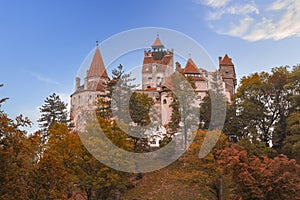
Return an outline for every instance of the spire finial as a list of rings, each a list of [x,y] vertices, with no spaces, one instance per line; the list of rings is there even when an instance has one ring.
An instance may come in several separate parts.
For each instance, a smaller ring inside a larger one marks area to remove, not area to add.
[[[99,41],[97,39],[96,44],[97,48],[99,45]]]
[[[157,32],[157,38],[159,38],[159,32]]]
[[[189,57],[191,60],[191,53],[189,53]]]

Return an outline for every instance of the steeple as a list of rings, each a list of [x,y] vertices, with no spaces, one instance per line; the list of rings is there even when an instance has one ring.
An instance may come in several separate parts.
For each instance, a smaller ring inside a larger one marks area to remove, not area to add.
[[[163,49],[164,47],[164,46],[161,41],[159,37],[159,34],[157,34],[157,36],[154,42],[151,47],[155,50],[158,49],[156,50],[160,49]]]
[[[97,41],[97,46],[94,54],[93,59],[91,63],[91,65],[87,73],[87,77],[101,77],[108,78],[108,75],[106,71],[102,57],[98,46],[98,42]]]

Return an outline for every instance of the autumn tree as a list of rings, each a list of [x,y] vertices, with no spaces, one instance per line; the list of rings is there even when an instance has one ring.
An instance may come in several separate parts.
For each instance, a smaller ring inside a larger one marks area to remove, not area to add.
[[[205,130],[199,130],[190,146],[184,154],[184,155],[180,157],[176,164],[180,166],[178,174],[178,181],[185,184],[192,183],[198,185],[199,189],[203,192],[203,196],[200,197],[204,199],[206,198],[211,199],[217,199],[219,195],[221,172],[220,174],[218,170],[219,166],[215,159],[215,154],[220,150],[227,147],[227,137],[223,134],[220,135],[220,137],[216,137],[220,134],[214,134],[217,132]],[[203,158],[199,159],[199,152],[201,148],[209,148],[207,143],[203,143],[207,134],[212,134],[216,136],[215,140],[216,144],[212,150]]]
[[[0,199],[6,199],[10,200],[17,199],[28,199],[28,192],[31,188],[28,186],[28,182],[30,179],[29,172],[33,163],[33,153],[31,149],[31,145],[29,141],[26,136],[26,131],[22,130],[24,127],[32,125],[29,119],[25,118],[21,115],[14,120],[10,119],[4,111],[0,109]],[[1,98],[0,102],[0,106],[7,98]]]
[[[288,81],[289,72],[287,71],[287,67],[280,67],[278,68],[273,68],[271,74],[265,72],[252,74],[252,75],[242,78],[241,83],[233,100],[230,110],[232,112],[227,116],[231,119],[226,121],[228,122],[225,131],[234,133],[233,129],[237,131],[235,134],[240,138],[251,138],[255,140],[258,139],[268,145],[272,139],[273,143],[280,146],[286,135],[285,128],[285,120],[289,113],[290,100],[289,102],[290,91],[284,88]]]
[[[300,65],[296,66],[295,66],[289,77],[289,83],[286,87],[293,92],[290,98],[291,100],[291,108],[290,115],[287,117],[286,122],[286,128],[287,136],[284,141],[283,152],[287,154],[290,158],[295,158],[300,164],[300,88]]]
[[[298,175],[300,172],[300,167],[295,160],[289,160],[285,155],[281,155],[272,159],[265,157],[261,159],[248,153],[243,147],[233,143],[231,146],[219,151],[217,155],[218,161],[221,167],[220,169],[222,174],[226,177],[229,189],[229,199],[296,199],[300,198],[300,178]]]
[[[87,132],[80,133],[80,137],[85,141],[84,144],[88,144],[88,147],[84,147],[81,143],[80,151],[74,163],[73,173],[76,177],[78,188],[85,193],[85,195],[88,200],[97,199],[102,199],[115,198],[115,195],[125,190],[131,184],[127,181],[130,174],[115,170],[103,164],[94,157],[94,155],[101,155],[101,159],[112,161],[120,162],[120,165],[125,164],[130,161],[130,158],[124,158],[117,153],[114,149],[110,149],[105,152],[100,147],[106,147],[109,145],[103,137],[99,137],[99,133],[94,132],[100,127],[107,139],[115,145],[122,149],[129,151],[132,150],[132,146],[128,136],[124,131],[122,131],[114,121],[109,120],[99,117],[97,122],[93,121],[89,121],[86,128]]]

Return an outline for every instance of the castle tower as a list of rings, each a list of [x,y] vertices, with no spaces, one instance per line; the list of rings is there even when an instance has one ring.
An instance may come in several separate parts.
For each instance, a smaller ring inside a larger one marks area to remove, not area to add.
[[[223,57],[225,58],[219,57],[219,71],[223,80],[225,84],[225,88],[230,94],[231,97],[235,92],[236,87],[237,83],[235,70],[234,65],[232,62],[232,60],[227,54]]]
[[[90,66],[85,77],[83,86],[81,85],[81,81],[79,77],[76,77],[75,86],[75,90],[73,94],[71,94],[71,108],[70,112],[71,118],[76,130],[83,130],[85,121],[82,117],[83,111],[90,111],[95,110],[96,106],[96,102],[99,97],[105,93],[105,85],[109,80],[100,51],[97,44],[97,47],[94,53],[92,61]]]
[[[151,45],[152,49],[144,52],[144,57],[142,69],[142,88],[143,90],[151,88],[156,88],[161,87],[161,86],[164,82],[173,72],[174,59],[173,58],[173,50],[165,50],[163,45],[158,35],[152,46]]]

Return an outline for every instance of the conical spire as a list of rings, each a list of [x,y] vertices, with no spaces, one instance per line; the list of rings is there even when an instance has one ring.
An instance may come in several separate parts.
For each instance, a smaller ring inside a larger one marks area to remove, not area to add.
[[[95,76],[108,78],[108,77],[104,64],[100,51],[97,45],[97,48],[96,48],[92,62],[87,74],[87,77],[90,77]]]
[[[157,34],[157,37],[151,47],[154,49],[163,49],[164,47],[164,46],[161,41],[159,37],[159,34]]]
[[[191,73],[195,74],[199,73],[199,70],[194,62],[191,58],[189,58],[185,67],[184,70],[185,73]]]

